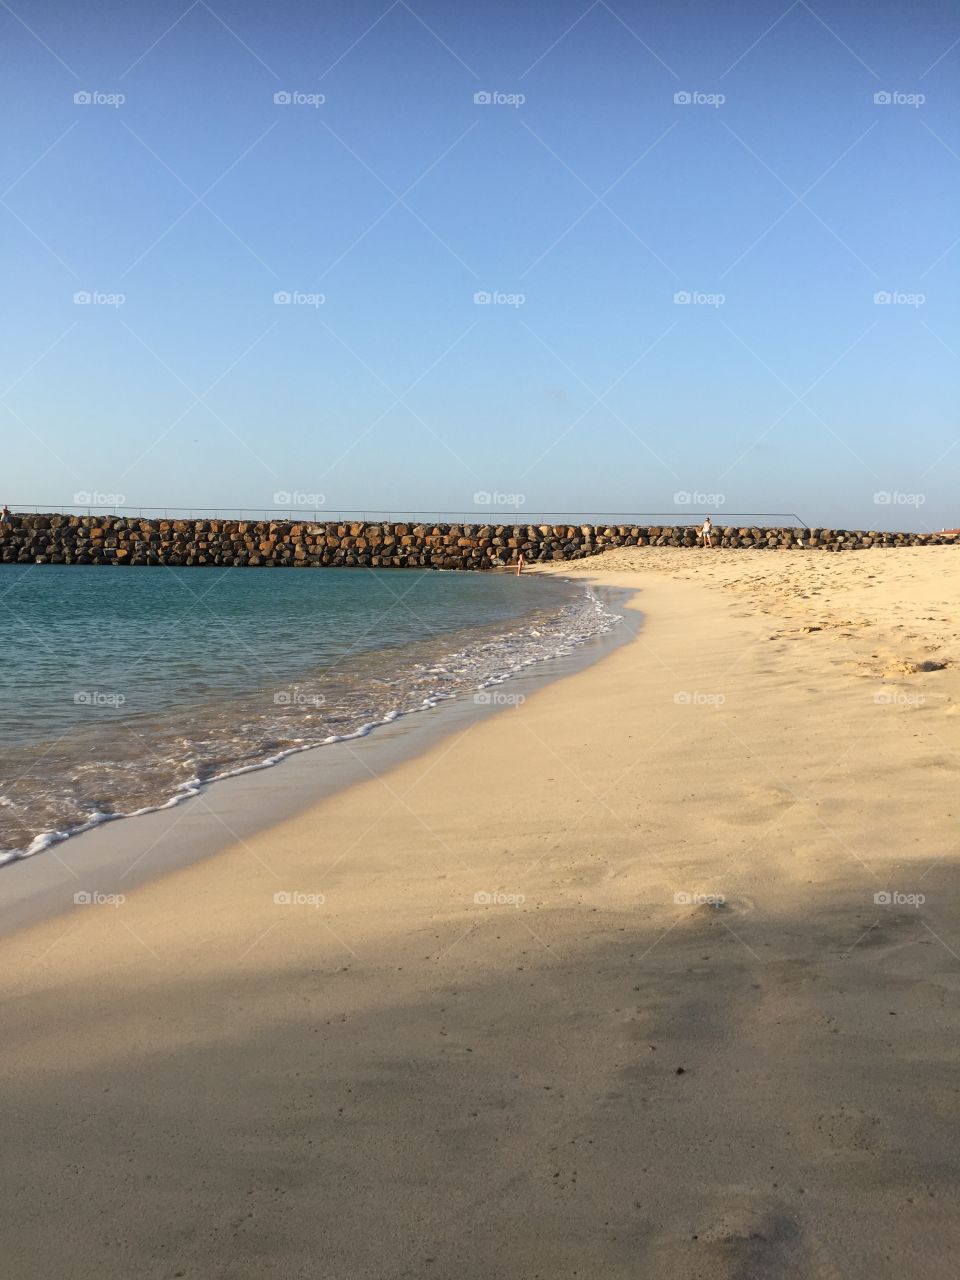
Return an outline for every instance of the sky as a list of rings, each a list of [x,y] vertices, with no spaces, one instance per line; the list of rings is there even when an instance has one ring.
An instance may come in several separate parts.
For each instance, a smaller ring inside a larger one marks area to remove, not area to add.
[[[960,525],[959,109],[960,13],[949,3],[778,2],[640,4],[633,0],[512,0],[463,6],[429,0],[336,0],[332,3],[146,0],[135,5],[18,0],[0,7],[4,100],[0,214],[6,304],[0,317],[1,500],[17,507],[351,510],[552,513],[789,513],[812,525],[925,530]]]

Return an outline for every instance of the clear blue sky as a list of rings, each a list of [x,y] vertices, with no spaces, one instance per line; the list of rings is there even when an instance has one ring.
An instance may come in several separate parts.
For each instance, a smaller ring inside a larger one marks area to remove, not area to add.
[[[5,439],[1,500],[62,505],[82,493],[123,495],[129,505],[272,507],[277,492],[324,494],[327,507],[471,509],[477,492],[523,495],[522,510],[670,511],[676,492],[722,496],[727,511],[795,511],[811,523],[921,528],[960,524],[959,167],[960,14],[951,4],[769,3],[640,5],[634,0],[479,4],[354,0],[322,4],[144,0],[136,5],[18,0],[0,10],[4,70],[2,419]],[[325,95],[323,104],[274,102],[276,94]],[[474,94],[525,95],[525,102],[474,103]],[[280,293],[324,296],[322,304],[273,302]],[[74,103],[79,93],[125,96],[125,102]],[[874,102],[876,94],[924,95],[925,101]],[[479,305],[478,291],[526,299]]]

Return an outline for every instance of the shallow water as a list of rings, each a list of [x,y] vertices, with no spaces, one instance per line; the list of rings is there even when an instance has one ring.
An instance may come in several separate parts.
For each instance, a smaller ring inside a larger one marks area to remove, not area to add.
[[[453,697],[507,698],[497,687],[526,666],[550,659],[615,624],[616,617],[580,584],[531,576],[352,569],[332,570],[114,568],[95,566],[1,566],[0,597],[6,632],[0,680],[0,861],[29,854],[92,824],[184,799],[206,781],[270,764],[295,751],[368,733],[377,725]]]

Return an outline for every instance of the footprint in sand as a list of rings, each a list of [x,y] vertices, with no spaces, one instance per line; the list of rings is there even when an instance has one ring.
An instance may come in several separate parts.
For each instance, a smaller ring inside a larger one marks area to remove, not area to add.
[[[747,805],[718,812],[717,816],[719,820],[732,826],[752,826],[771,822],[780,812],[792,806],[796,801],[792,795],[772,787],[766,788],[745,788],[740,798],[749,801]]]
[[[710,1256],[706,1269],[697,1269],[697,1274],[708,1274],[718,1280],[734,1280],[738,1278],[794,1274],[811,1274],[803,1263],[806,1250],[795,1212],[765,1195],[728,1194],[722,1213],[697,1231],[693,1237]]]

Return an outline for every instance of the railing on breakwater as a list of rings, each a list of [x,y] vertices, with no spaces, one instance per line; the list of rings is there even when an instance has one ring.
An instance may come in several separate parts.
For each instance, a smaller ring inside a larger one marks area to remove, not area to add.
[[[688,527],[701,524],[708,514],[717,526],[772,528],[810,528],[797,514],[728,512],[716,507],[691,507],[667,513],[651,513],[554,510],[550,511],[527,511],[521,506],[512,506],[507,509],[481,505],[469,510],[351,509],[332,509],[322,505],[297,505],[269,508],[154,507],[126,504],[102,505],[10,503],[12,514],[108,515],[129,518],[203,520],[282,521],[397,523],[408,521],[419,523],[430,521],[441,524],[567,525],[652,526]]]

